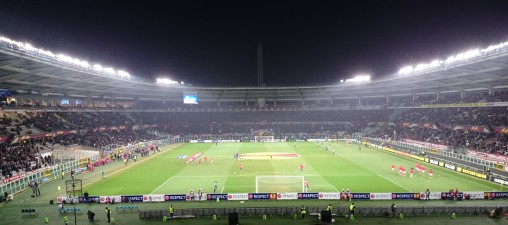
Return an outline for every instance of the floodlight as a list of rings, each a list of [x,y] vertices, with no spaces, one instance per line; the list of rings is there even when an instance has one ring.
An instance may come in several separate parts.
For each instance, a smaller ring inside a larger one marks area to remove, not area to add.
[[[169,85],[174,84],[178,84],[178,82],[176,81],[171,80],[167,78],[157,78],[156,83],[158,84]]]
[[[93,67],[94,70],[101,72],[103,69],[101,65],[99,64],[95,64]]]
[[[117,75],[121,77],[130,78],[130,74],[122,70],[118,70],[117,73]]]
[[[105,68],[104,67],[103,72],[113,75],[116,75],[116,71],[112,68]]]
[[[398,73],[401,75],[409,74],[409,73],[413,72],[413,67],[411,66],[407,66],[402,68],[401,68]]]
[[[38,50],[31,45],[32,44],[27,43],[25,43],[23,47],[25,50],[30,51],[35,51]]]
[[[345,83],[346,82],[347,83],[352,82],[350,83],[355,83],[366,82],[370,81],[370,75],[358,75],[350,79],[346,79]]]

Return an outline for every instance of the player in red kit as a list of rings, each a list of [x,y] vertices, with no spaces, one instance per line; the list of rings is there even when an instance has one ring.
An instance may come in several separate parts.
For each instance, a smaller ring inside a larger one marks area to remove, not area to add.
[[[392,175],[393,174],[395,169],[395,165],[393,163],[391,166]]]
[[[240,172],[243,172],[243,165],[244,164],[240,163],[239,168],[240,168]]]
[[[198,163],[200,166],[202,162],[201,157],[198,162]]]
[[[421,167],[419,163],[416,164],[417,172],[418,173],[422,172],[421,171]]]
[[[207,156],[205,156],[204,158],[205,164],[207,161]]]
[[[431,168],[429,171],[429,176],[432,180],[433,173],[433,171]]]
[[[425,166],[421,166],[422,174],[425,174],[426,169]]]
[[[303,172],[304,170],[304,165],[302,163],[300,166],[300,172]]]
[[[413,178],[414,170],[412,167],[410,170],[410,177]]]

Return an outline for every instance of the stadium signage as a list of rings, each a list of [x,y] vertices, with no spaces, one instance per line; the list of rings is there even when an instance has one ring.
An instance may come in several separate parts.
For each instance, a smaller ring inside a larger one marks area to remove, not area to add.
[[[277,200],[294,200],[298,199],[298,193],[277,193]]]
[[[207,194],[207,200],[217,200],[217,198],[221,200],[228,200],[228,194]]]
[[[441,198],[444,199],[450,199],[451,197],[451,193],[449,192],[441,192]],[[462,193],[464,192],[459,192],[457,195],[457,199],[463,199],[464,194]]]
[[[184,194],[171,194],[169,195],[164,195],[165,202],[166,201],[186,201],[186,195]]]
[[[504,185],[508,185],[508,181],[502,179],[496,178],[494,178],[493,181],[500,184]]]
[[[248,197],[250,201],[251,200],[273,200],[277,199],[277,194],[273,193],[249,193]]]
[[[486,174],[484,174],[470,170],[463,168],[457,168],[458,173],[459,172],[473,176],[484,179],[488,179]]]
[[[369,200],[370,198],[370,193],[352,193],[352,199],[355,200]]]
[[[99,202],[102,203],[106,203],[119,202],[117,203],[121,202],[121,196],[100,196],[99,198]]]
[[[455,166],[447,163],[446,164],[445,162],[444,167],[450,169],[451,170],[455,170],[456,169]]]
[[[486,193],[482,192],[464,192],[464,198],[466,199],[470,199],[475,200],[484,199],[484,194]]]
[[[438,165],[439,163],[437,160],[431,159],[429,161],[431,164]]]
[[[64,203],[62,202],[67,200],[67,197],[65,196],[60,196],[58,197],[57,198],[57,203]]]
[[[508,198],[508,192],[485,192],[485,196],[487,196],[491,199],[497,199],[501,198],[506,199]]]
[[[121,196],[121,201],[124,202],[143,202],[143,196],[141,195],[134,195],[132,196]]]
[[[411,155],[411,158],[417,159],[421,161],[425,161],[425,158],[423,157],[418,156],[414,155]]]
[[[420,194],[418,193],[392,193],[391,199],[396,200],[407,200],[416,199],[420,199]]]
[[[319,199],[319,193],[298,193],[298,199]]]
[[[82,195],[80,198],[79,196],[79,202],[82,203],[98,203],[100,201],[100,197],[98,196],[90,196],[87,198],[83,197]]]
[[[340,193],[336,192],[329,192],[325,193],[319,193],[319,199],[331,199],[336,200],[340,199]]]
[[[370,200],[391,200],[392,198],[392,194],[390,193],[370,193]]]
[[[428,199],[431,200],[437,200],[441,199],[441,192],[430,192],[429,197]],[[420,199],[423,200],[427,199],[426,193],[425,192],[421,192],[420,195]]]
[[[228,200],[246,200],[250,199],[248,197],[248,193],[236,193],[232,194],[228,194],[227,197]]]
[[[161,202],[165,201],[165,198],[163,194],[153,194],[151,195],[143,195],[143,202]]]

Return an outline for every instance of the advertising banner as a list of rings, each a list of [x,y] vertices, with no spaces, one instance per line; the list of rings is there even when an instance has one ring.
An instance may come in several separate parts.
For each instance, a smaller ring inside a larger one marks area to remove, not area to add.
[[[186,195],[184,194],[167,194],[169,195],[164,195],[164,200],[167,201],[186,201]]]
[[[231,194],[227,194],[227,199],[230,200],[239,200],[241,201],[250,199],[248,197],[248,193],[229,193]]]
[[[441,192],[430,192],[429,196],[428,197],[429,200],[440,200],[441,198]],[[427,198],[427,194],[425,192],[421,192],[420,195],[420,199],[422,200],[426,200]]]
[[[298,193],[298,199],[319,199],[319,193]]]
[[[277,200],[294,200],[298,199],[298,193],[277,193]]]
[[[143,195],[143,202],[161,202],[165,201],[165,196],[162,194],[152,194],[150,195]]]
[[[466,199],[477,200],[484,199],[484,194],[486,193],[482,192],[464,192],[464,198]]]
[[[352,193],[352,199],[355,200],[370,200],[370,193]]]
[[[490,199],[508,199],[508,192],[485,192],[485,196],[486,196]]]
[[[250,201],[251,200],[276,200],[277,198],[277,194],[275,193],[249,193],[248,197]]]
[[[143,196],[141,195],[133,195],[129,196],[121,196],[121,202],[143,202]]]
[[[329,200],[327,199],[334,200],[339,200],[340,198],[340,193],[338,192],[322,192],[320,193],[319,194],[319,199],[320,199]]]
[[[99,198],[99,202],[102,203],[112,203],[117,202],[115,203],[120,203],[122,198],[120,197],[122,196],[100,196]]]
[[[64,203],[62,202],[67,200],[67,197],[65,196],[61,196],[57,197],[57,198],[56,202],[59,203]]]
[[[99,203],[99,196],[88,196],[88,198],[86,198],[82,196],[80,197],[79,198],[79,202],[82,203]]]
[[[392,193],[370,193],[370,200],[391,200],[392,198]]]
[[[420,199],[420,193],[392,193],[392,199],[395,200],[407,200]]]
[[[217,201],[216,200],[218,197],[221,200],[228,200],[228,194],[207,194],[207,200]]]
[[[444,199],[451,199],[452,196],[450,196],[450,192],[441,192],[441,198]],[[463,192],[459,192],[457,196],[457,199],[463,199]]]

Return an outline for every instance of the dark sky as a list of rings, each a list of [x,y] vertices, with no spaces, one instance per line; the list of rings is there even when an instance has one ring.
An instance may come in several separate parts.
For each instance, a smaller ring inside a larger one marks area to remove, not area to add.
[[[120,69],[125,69],[134,76],[153,80],[160,75],[166,75],[172,79],[194,84],[215,85],[256,85],[256,44],[262,42],[264,49],[264,77],[266,85],[315,84],[334,83],[358,73],[368,73],[377,78],[395,73],[402,66],[431,60],[438,57],[443,58],[455,53],[475,47],[485,47],[490,44],[508,41],[508,0],[451,1],[383,0],[364,1],[360,0],[340,1],[249,1],[245,0],[227,1],[139,1],[76,1],[22,0],[0,1],[0,34],[19,41],[25,41],[39,47]]]

